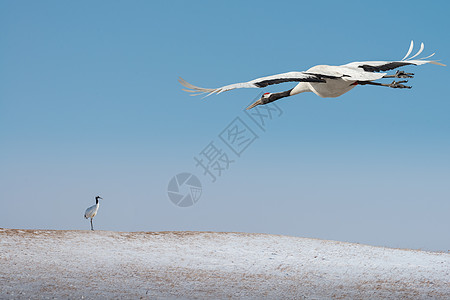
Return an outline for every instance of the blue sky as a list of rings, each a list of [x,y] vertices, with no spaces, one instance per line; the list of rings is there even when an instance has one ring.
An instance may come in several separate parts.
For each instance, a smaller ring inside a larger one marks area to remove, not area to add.
[[[265,132],[255,130],[259,138],[213,183],[195,166],[194,157],[212,141],[219,141],[218,134],[237,116],[245,117],[242,111],[260,91],[251,89],[233,91],[204,99],[189,97],[177,82],[178,75],[199,86],[215,87],[283,72],[304,70],[316,64],[338,65],[353,61],[402,59],[411,39],[425,43],[424,55],[437,51],[435,58],[449,64],[450,42],[447,37],[449,2],[396,2],[374,3],[323,1],[315,3],[260,1],[237,2],[157,1],[0,1],[0,8],[0,205],[0,228],[89,229],[88,221],[81,219],[85,208],[94,203],[94,196],[100,193],[105,199],[93,224],[99,229],[124,231],[195,230],[261,232],[365,243],[374,245],[450,251],[448,231],[450,227],[450,103],[447,95],[448,68],[431,65],[404,68],[417,75],[410,82],[414,89],[402,90],[374,87],[358,87],[338,99],[322,99],[310,93],[277,101],[283,115],[270,121]],[[188,208],[178,208],[167,197],[167,185],[171,177],[180,172],[193,172],[203,183],[203,193],[198,203]],[[288,90],[292,83],[265,89],[272,92]]]

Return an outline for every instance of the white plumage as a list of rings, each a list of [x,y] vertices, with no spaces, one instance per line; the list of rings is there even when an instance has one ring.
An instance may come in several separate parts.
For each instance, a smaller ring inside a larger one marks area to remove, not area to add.
[[[321,97],[337,97],[349,91],[358,85],[371,85],[384,86],[394,88],[412,88],[401,83],[407,83],[407,80],[385,84],[374,82],[373,81],[385,78],[412,78],[414,74],[398,71],[391,76],[381,72],[392,70],[407,65],[421,65],[429,63],[444,66],[445,65],[436,61],[426,60],[435,54],[419,59],[412,60],[419,55],[424,50],[424,45],[422,42],[418,52],[413,56],[408,59],[414,46],[412,40],[409,49],[407,53],[403,59],[399,61],[376,61],[354,62],[339,66],[319,65],[302,72],[289,72],[255,79],[247,82],[231,84],[215,89],[197,87],[187,82],[180,77],[179,81],[183,86],[187,88],[182,90],[192,93],[192,96],[204,94],[205,97],[213,94],[217,94],[239,88],[263,88],[269,85],[277,84],[287,82],[299,82],[294,88],[288,91],[277,93],[266,93],[257,101],[246,109],[250,109],[258,105],[263,105],[277,100],[281,98],[295,95],[304,92],[312,92]]]
[[[91,218],[95,217],[95,216],[97,213],[99,206],[99,204],[95,204],[97,205],[94,205],[88,208],[85,213],[84,217],[87,219],[87,218]]]
[[[91,226],[91,230],[94,230],[93,227],[92,219],[95,217],[98,211],[99,205],[99,199],[104,199],[99,196],[97,196],[95,197],[96,201],[96,204],[86,209],[84,216],[86,219],[90,218]]]

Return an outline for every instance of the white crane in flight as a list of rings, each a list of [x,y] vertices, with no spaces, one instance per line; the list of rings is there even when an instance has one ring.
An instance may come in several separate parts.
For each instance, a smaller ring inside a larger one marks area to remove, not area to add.
[[[319,65],[313,67],[304,72],[291,72],[255,79],[247,82],[231,84],[218,88],[213,89],[197,87],[187,82],[180,77],[179,81],[183,86],[187,88],[182,90],[192,93],[192,96],[206,94],[205,97],[213,94],[217,94],[239,88],[263,88],[270,85],[288,82],[299,82],[295,87],[287,91],[276,93],[264,93],[262,97],[247,108],[250,109],[258,105],[263,105],[277,100],[282,98],[291,96],[305,92],[312,92],[321,97],[338,97],[354,88],[356,85],[370,85],[383,86],[393,88],[412,88],[403,84],[408,80],[398,81],[393,81],[390,85],[373,81],[385,78],[412,78],[414,74],[402,71],[398,71],[392,75],[388,75],[384,72],[408,65],[421,65],[429,63],[437,65],[446,66],[436,61],[426,60],[434,55],[435,53],[423,58],[415,59],[424,49],[424,44],[422,43],[417,53],[411,57],[407,58],[412,52],[414,45],[412,40],[409,49],[407,53],[403,59],[399,61],[376,61],[354,62],[339,66]]]

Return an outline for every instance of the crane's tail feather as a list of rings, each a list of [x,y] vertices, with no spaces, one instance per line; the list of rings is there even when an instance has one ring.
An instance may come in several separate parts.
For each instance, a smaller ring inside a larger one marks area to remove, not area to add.
[[[420,43],[420,47],[418,52],[417,50],[417,53],[410,57],[408,57],[411,53],[414,47],[414,43],[412,40],[408,50],[408,51],[401,61],[405,61],[406,62],[411,61],[417,56],[424,51],[422,50],[425,49],[425,45],[422,43]],[[428,58],[432,57],[432,56],[437,53],[432,53],[434,54],[429,55],[426,57],[419,58],[413,61],[416,62],[420,61],[423,62],[419,64],[428,63],[436,65],[446,67],[446,65],[434,60],[432,60],[424,61]]]
[[[421,54],[424,49],[424,43],[422,42],[419,50],[416,54],[409,58],[407,59],[410,60],[411,60]]]
[[[409,56],[413,49],[414,45],[414,43],[412,39],[410,45],[409,49],[404,57],[401,61],[403,61]]]
[[[426,57],[421,58],[418,60],[424,60],[429,58],[435,55],[435,53],[432,53],[432,54]]]
[[[406,62],[411,61],[416,57],[422,53],[424,49],[424,43],[422,42],[418,51],[418,52],[411,57],[408,57],[411,53],[414,47],[414,43],[415,42],[411,41],[408,51],[405,56],[401,61],[405,61]],[[426,57],[414,60],[415,62],[420,61],[422,61],[422,63],[429,63],[442,66],[447,66],[437,61],[424,61],[427,59],[435,55],[435,53],[432,53],[432,54]]]

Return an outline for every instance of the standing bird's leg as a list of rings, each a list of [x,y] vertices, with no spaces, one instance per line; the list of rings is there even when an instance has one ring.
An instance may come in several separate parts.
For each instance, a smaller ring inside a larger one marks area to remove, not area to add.
[[[413,78],[414,73],[405,73],[407,72],[397,70],[395,74],[393,75],[386,75],[382,77],[384,78]]]
[[[407,88],[409,89],[413,87],[409,86],[406,86],[401,83],[403,83],[409,82],[406,80],[402,81],[397,81],[399,82],[393,81],[393,82],[389,84],[385,84],[376,82],[366,81],[357,81],[356,84],[361,85],[372,85],[389,87],[394,88]]]
[[[90,220],[91,226],[91,230],[94,231],[93,226],[92,219],[93,221],[92,217]]]

